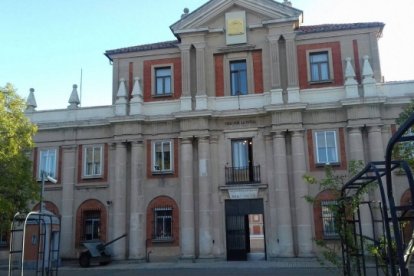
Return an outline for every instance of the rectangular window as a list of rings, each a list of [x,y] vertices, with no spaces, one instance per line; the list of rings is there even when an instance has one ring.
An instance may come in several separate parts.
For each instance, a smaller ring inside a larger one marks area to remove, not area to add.
[[[38,174],[38,178],[41,180],[43,170],[46,174],[47,175],[53,177],[51,178],[56,178],[57,174],[57,150],[55,149],[42,149],[41,151],[40,149],[39,159]]]
[[[86,146],[84,149],[84,176],[87,177],[97,177],[102,176],[103,158],[103,147],[101,146]]]
[[[230,64],[230,75],[231,91],[231,95],[234,96],[240,95],[244,95],[248,94],[247,79],[247,69],[246,60],[240,60],[238,61],[231,61]]]
[[[173,164],[173,154],[172,141],[157,141],[153,142],[153,150],[152,148],[153,156],[153,172],[163,173],[164,172],[172,172]]]
[[[161,68],[155,68],[155,94],[156,96],[160,96],[171,95],[172,93],[172,74],[171,67],[163,67]]]
[[[336,135],[336,131],[315,131],[316,152],[317,160],[317,164],[330,164],[339,162]]]
[[[330,81],[329,57],[328,51],[325,51],[321,52],[309,53],[310,78],[310,82],[323,82]]]
[[[323,200],[325,201],[321,201],[321,205],[323,232],[323,237],[326,238],[336,238],[339,236],[338,235],[335,222],[335,218],[333,208],[337,205],[337,201],[335,200]]]
[[[172,208],[170,207],[156,207],[158,208],[154,208],[154,239],[157,240],[172,240]]]
[[[84,214],[84,241],[100,240],[100,211],[85,211]]]
[[[250,161],[250,154],[251,140],[249,139],[245,139],[241,140],[236,140],[232,141],[232,163],[233,167],[243,169],[247,169],[249,165]]]

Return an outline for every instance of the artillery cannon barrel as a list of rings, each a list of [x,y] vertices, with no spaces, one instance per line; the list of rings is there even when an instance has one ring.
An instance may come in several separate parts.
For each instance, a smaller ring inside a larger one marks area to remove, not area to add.
[[[106,243],[102,245],[103,248],[119,240],[120,239],[121,239],[127,236],[127,233],[124,234],[118,237],[113,240]]]

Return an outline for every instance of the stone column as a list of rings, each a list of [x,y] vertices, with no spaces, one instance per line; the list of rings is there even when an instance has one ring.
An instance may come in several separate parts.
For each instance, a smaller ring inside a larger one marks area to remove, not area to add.
[[[294,255],[293,248],[293,242],[291,212],[290,204],[289,187],[287,168],[286,143],[285,138],[285,132],[276,132],[273,137],[273,145],[274,147],[273,152],[274,156],[275,184],[276,215],[277,219],[277,230],[278,236],[277,240],[278,244],[278,256],[291,257]]]
[[[349,159],[350,161],[354,160],[355,161],[360,161],[358,160],[364,161],[364,154],[363,141],[361,129],[360,127],[351,127],[348,132],[349,142],[349,150],[350,154]]]
[[[286,34],[284,35],[286,42],[287,69],[288,83],[288,103],[300,102],[299,89],[298,80],[297,57],[297,53],[295,41],[295,34],[294,33],[290,34]]]
[[[71,145],[69,146],[62,146],[63,154],[62,156],[63,160],[62,169],[63,167],[62,178],[62,206],[60,211],[61,213],[61,238],[60,253],[61,257],[65,257],[69,258],[74,256],[75,252],[73,252],[74,244],[75,234],[73,230],[75,228],[73,224],[74,220],[74,215],[76,215],[76,210],[74,210],[74,187],[76,180],[76,166],[77,162],[76,157],[76,145]]]
[[[181,72],[182,76],[181,80],[182,84],[181,108],[181,111],[189,111],[192,109],[191,106],[191,90],[190,81],[191,77],[190,66],[190,46],[192,45],[180,45],[181,55]]]
[[[181,224],[180,234],[181,250],[181,257],[184,259],[193,259],[195,256],[195,238],[194,215],[194,206],[193,183],[193,147],[191,138],[183,138],[181,141],[181,152],[180,156],[181,160],[181,208],[180,216]]]
[[[312,230],[311,211],[309,205],[304,198],[304,196],[309,195],[309,186],[303,181],[303,176],[306,172],[306,163],[303,130],[295,130],[292,135],[292,152],[293,174],[295,197],[297,238],[298,246],[298,255],[301,257],[309,256],[313,255],[312,248]]]
[[[144,152],[144,146],[143,141],[137,141],[131,143],[131,175],[130,198],[130,209],[129,246],[129,259],[144,259],[145,257],[146,227],[145,210],[143,188],[144,162],[145,157]]]
[[[223,236],[224,229],[222,217],[224,212],[224,208],[222,208],[222,204],[220,201],[219,188],[219,170],[224,170],[225,169],[220,167],[219,156],[219,136],[210,136],[211,158],[211,173],[211,184],[212,188],[211,191],[212,213],[212,224],[211,226],[213,230],[213,254],[216,258],[224,255],[225,242]]]
[[[350,161],[358,161],[360,160],[364,162],[364,154],[363,141],[361,127],[352,127],[348,129],[349,150],[350,156]],[[367,205],[364,204],[360,206],[360,218],[361,222],[362,234],[367,237],[372,236],[372,232],[371,213]],[[369,201],[369,195],[364,195],[363,201]]]
[[[200,137],[198,140],[199,173],[199,241],[199,258],[206,258],[211,257],[212,252],[212,248],[211,219],[211,209],[210,205],[211,200],[211,196],[210,157],[210,146],[208,137]]]
[[[114,193],[113,200],[113,238],[123,235],[126,231],[126,159],[127,153],[126,144],[121,142],[117,142],[115,146],[115,161],[116,165],[115,170],[115,188],[113,189]],[[112,245],[114,259],[125,259],[126,239],[121,239]]]
[[[281,86],[280,71],[279,48],[279,44],[278,37],[276,36],[269,36],[268,39],[269,43],[270,55],[271,60],[270,61],[271,83],[271,103],[274,104],[279,104],[283,103],[283,93]]]
[[[384,148],[382,138],[381,127],[379,126],[371,126],[369,127],[368,128],[368,136],[369,152],[369,156],[371,161],[383,161],[385,157],[384,154]]]

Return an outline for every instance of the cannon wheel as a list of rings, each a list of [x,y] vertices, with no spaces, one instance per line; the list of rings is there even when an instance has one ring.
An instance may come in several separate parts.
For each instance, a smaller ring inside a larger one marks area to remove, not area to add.
[[[90,263],[91,255],[90,255],[89,251],[84,251],[86,252],[82,252],[79,258],[79,263],[81,267],[89,267]]]

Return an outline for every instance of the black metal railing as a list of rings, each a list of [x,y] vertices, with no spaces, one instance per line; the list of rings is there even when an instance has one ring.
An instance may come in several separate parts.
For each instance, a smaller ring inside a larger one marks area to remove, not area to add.
[[[225,180],[226,185],[239,184],[261,183],[260,170],[260,165],[255,165],[257,166],[237,167],[225,167]]]

